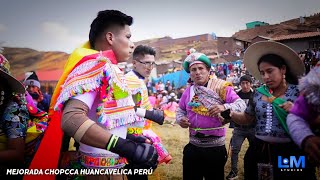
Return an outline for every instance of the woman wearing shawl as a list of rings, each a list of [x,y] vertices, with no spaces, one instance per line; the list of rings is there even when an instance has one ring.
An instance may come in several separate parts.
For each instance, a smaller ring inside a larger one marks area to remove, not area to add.
[[[240,113],[231,111],[230,115],[232,120],[238,124],[249,124],[255,121],[256,125],[256,146],[250,146],[248,156],[244,158],[251,159],[247,161],[253,164],[246,164],[252,172],[245,172],[245,179],[262,179],[260,178],[286,179],[296,177],[311,179],[315,179],[314,168],[310,167],[306,158],[306,167],[301,171],[289,171],[285,168],[280,167],[289,167],[289,160],[290,156],[294,156],[298,158],[304,155],[302,151],[293,142],[290,137],[286,123],[287,114],[293,106],[293,103],[299,94],[297,85],[299,76],[303,75],[304,71],[304,67],[298,55],[290,48],[280,43],[269,41],[255,43],[246,50],[244,57],[244,64],[251,74],[257,79],[262,80],[265,84],[257,89],[252,99],[244,113]]]
[[[210,75],[211,61],[207,56],[201,53],[193,52],[185,60],[183,65],[185,70],[190,74],[191,79],[194,83],[184,92],[180,100],[176,116],[177,123],[184,128],[189,128],[189,132],[190,142],[184,147],[183,156],[183,179],[198,180],[205,178],[206,179],[224,179],[224,166],[227,159],[227,154],[225,146],[225,138],[226,130],[219,118],[221,112],[227,109],[242,112],[246,107],[245,102],[241,99],[239,97],[233,89],[230,83],[219,79],[210,79]],[[211,166],[204,166],[209,162],[211,162]]]

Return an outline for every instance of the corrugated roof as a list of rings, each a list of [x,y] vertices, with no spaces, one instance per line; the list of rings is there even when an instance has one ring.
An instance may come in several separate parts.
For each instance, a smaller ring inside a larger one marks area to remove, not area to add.
[[[257,27],[250,29],[240,30],[240,31],[235,33],[232,37],[239,40],[249,42],[251,42],[252,39],[259,35],[262,36],[266,37],[270,37],[275,36],[275,33],[278,32],[284,34],[286,34],[285,30],[284,30],[278,25],[269,25],[267,26],[263,26]],[[272,32],[274,33],[269,33]]]
[[[311,37],[320,36],[320,32],[308,32],[304,33],[301,33],[288,35],[280,36],[273,38],[274,41],[288,40],[291,39],[298,39]]]

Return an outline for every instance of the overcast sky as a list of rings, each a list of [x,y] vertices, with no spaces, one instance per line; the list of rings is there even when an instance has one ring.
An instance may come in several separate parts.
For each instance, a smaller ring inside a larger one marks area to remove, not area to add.
[[[134,22],[131,28],[133,41],[166,36],[170,36],[176,38],[214,32],[219,37],[223,36],[228,37],[240,30],[246,28],[245,23],[253,21],[262,21],[273,24],[301,16],[308,16],[320,11],[320,0],[218,0],[136,0],[50,0],[0,0],[0,45],[12,47],[25,47],[43,51],[63,51],[68,53],[88,39],[89,28],[92,21],[96,16],[98,11],[108,9],[116,9],[121,11],[134,18]]]

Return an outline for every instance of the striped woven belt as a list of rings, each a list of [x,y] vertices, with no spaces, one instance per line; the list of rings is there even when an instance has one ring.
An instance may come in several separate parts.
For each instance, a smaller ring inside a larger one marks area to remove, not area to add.
[[[225,136],[219,137],[214,137],[210,136],[208,137],[204,137],[198,138],[192,135],[190,135],[190,143],[196,146],[201,147],[214,147],[221,146],[225,145]]]
[[[118,169],[123,167],[128,163],[126,159],[122,157],[110,155],[96,155],[84,153],[80,151],[80,161],[82,165],[88,168],[114,168]]]

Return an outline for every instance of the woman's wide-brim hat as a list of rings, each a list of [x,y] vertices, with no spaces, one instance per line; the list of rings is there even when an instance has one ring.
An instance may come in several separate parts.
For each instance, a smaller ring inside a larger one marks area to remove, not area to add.
[[[257,63],[262,56],[269,54],[274,54],[279,56],[282,57],[289,68],[292,74],[293,75],[299,78],[300,77],[304,75],[305,69],[303,62],[301,60],[298,55],[294,50],[287,46],[281,43],[273,41],[263,41],[255,43],[248,47],[244,54],[244,61],[245,66],[250,73],[257,79],[262,80],[262,78],[259,71]]]
[[[8,83],[11,88],[11,91],[16,93],[23,94],[25,93],[25,88],[22,83],[15,78],[10,74],[10,67],[9,62],[1,53],[0,55],[0,77],[6,79]]]

